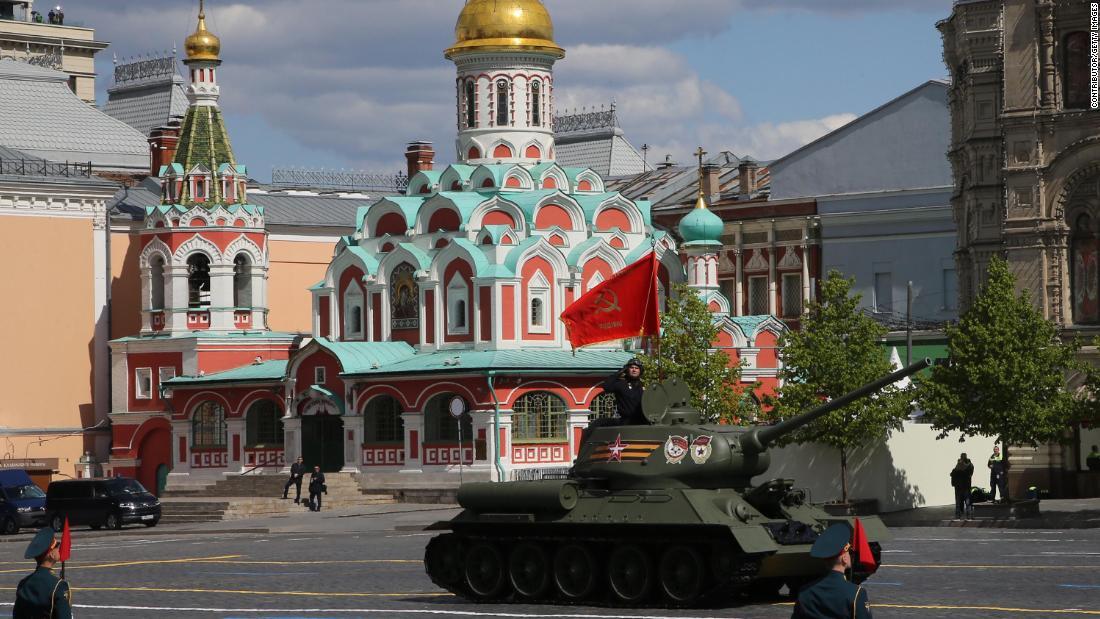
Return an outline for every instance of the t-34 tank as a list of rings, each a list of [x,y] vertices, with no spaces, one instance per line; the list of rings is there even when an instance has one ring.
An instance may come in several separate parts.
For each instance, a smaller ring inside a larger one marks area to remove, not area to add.
[[[926,359],[774,426],[744,427],[701,423],[700,414],[688,404],[690,394],[682,383],[672,380],[647,388],[642,407],[651,425],[603,426],[588,431],[568,478],[536,481],[466,483],[458,489],[458,502],[465,509],[452,520],[437,523],[429,529],[450,531],[432,538],[426,547],[424,563],[429,577],[439,586],[471,601],[510,600],[529,602],[688,606],[711,594],[736,591],[774,595],[785,584],[792,590],[822,570],[820,561],[808,558],[812,543],[832,522],[852,519],[834,516],[807,502],[806,494],[789,479],[775,479],[753,487],[750,479],[766,472],[770,464],[769,446],[784,435],[852,401],[871,394],[929,365]],[[889,536],[879,517],[861,517],[877,563],[880,558],[880,543]],[[869,575],[857,572],[857,581]]]

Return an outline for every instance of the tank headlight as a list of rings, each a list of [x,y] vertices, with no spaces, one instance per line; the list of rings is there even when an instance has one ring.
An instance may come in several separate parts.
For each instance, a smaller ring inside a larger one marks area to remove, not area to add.
[[[738,503],[734,508],[734,513],[737,518],[743,521],[747,521],[750,516],[748,508],[742,503]]]

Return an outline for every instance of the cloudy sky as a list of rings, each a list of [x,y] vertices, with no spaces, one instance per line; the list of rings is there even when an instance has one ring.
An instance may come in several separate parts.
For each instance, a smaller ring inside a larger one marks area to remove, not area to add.
[[[544,0],[555,22],[557,40],[568,52],[555,71],[557,110],[617,104],[627,137],[637,147],[648,143],[651,162],[668,154],[683,162],[700,143],[709,151],[729,150],[765,160],[776,158],[929,79],[945,76],[935,21],[948,16],[952,0]],[[222,38],[222,103],[238,157],[257,179],[268,180],[273,165],[394,171],[403,167],[404,144],[417,138],[435,141],[440,164],[454,161],[453,67],[441,54],[450,43],[462,0],[207,0],[208,26]],[[110,83],[112,55],[123,58],[178,46],[194,28],[198,0],[70,0],[64,4],[67,22],[96,28],[98,38],[112,43],[98,58],[100,104]]]

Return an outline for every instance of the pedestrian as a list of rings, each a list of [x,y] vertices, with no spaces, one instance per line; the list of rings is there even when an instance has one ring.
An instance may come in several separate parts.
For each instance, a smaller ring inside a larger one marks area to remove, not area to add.
[[[289,489],[293,483],[296,488],[295,504],[299,504],[304,474],[306,469],[303,461],[303,457],[299,456],[294,464],[292,464],[290,470],[290,477],[284,487],[283,499],[287,499]]]
[[[605,380],[602,386],[605,393],[611,393],[615,395],[617,412],[619,419],[619,423],[626,425],[643,425],[648,423],[643,413],[642,406],[642,399],[644,388],[642,381],[644,369],[640,360],[636,358],[632,358],[624,365],[622,369]]]
[[[999,490],[1001,495],[1000,502],[1007,502],[1007,477],[1006,475],[1007,463],[1003,460],[999,446],[995,445],[993,448],[993,453],[989,459],[987,465],[990,471],[990,501],[996,503],[998,490]]]
[[[798,593],[792,619],[872,619],[867,592],[860,586],[850,583],[844,574],[852,568],[851,547],[852,527],[843,521],[832,525],[822,533],[814,543],[809,554],[812,558],[821,560],[826,574],[802,588]]]
[[[39,530],[28,545],[24,557],[36,560],[36,568],[34,572],[20,581],[16,591],[16,598],[13,609],[13,619],[72,619],[71,593],[67,582],[53,574],[53,568],[60,560],[60,544],[55,538],[53,528],[48,526]]]
[[[974,468],[973,464],[968,458],[966,453],[962,453],[955,466],[950,473],[951,483],[954,489],[956,502],[955,519],[969,519],[972,515],[971,491]]]
[[[1100,471],[1100,448],[1096,445],[1092,445],[1090,452],[1086,459],[1087,468],[1091,471]]]
[[[309,503],[311,511],[320,511],[321,507],[321,495],[328,492],[325,482],[325,476],[320,470],[320,466],[314,466],[313,472],[310,479],[308,487],[309,493]]]

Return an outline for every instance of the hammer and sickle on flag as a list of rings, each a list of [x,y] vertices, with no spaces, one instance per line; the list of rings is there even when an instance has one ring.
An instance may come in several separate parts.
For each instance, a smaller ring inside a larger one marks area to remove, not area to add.
[[[660,328],[658,293],[658,264],[655,252],[651,252],[588,291],[563,311],[560,318],[566,327],[568,337],[574,349],[591,344],[645,335],[658,335]]]

